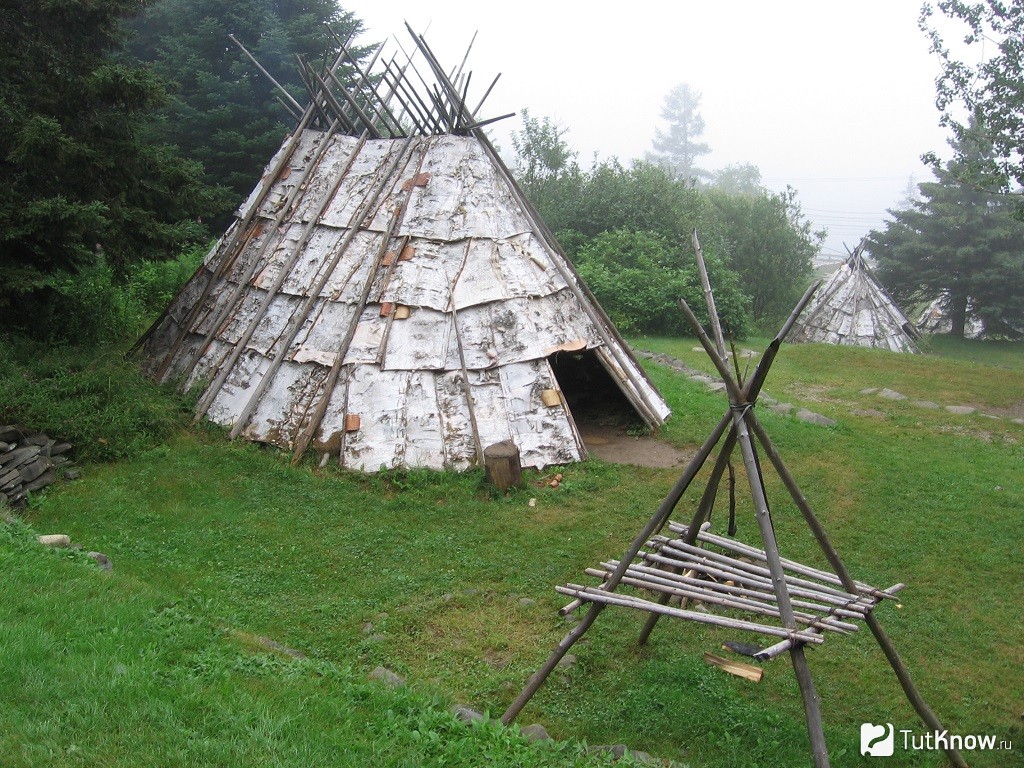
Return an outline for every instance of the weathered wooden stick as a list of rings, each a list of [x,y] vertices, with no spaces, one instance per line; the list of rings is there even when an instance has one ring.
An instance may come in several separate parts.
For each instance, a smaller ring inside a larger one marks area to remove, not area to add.
[[[699,541],[711,543],[739,554],[759,560],[764,561],[764,552],[736,540],[709,533],[703,532],[697,536]],[[820,579],[829,583],[846,587],[843,582],[836,574],[804,565],[798,562],[783,558],[782,562],[785,569],[793,572]],[[895,594],[889,594],[887,590],[880,590],[867,583],[853,580],[857,592],[881,598],[895,599]],[[669,527],[673,532],[686,533],[688,529],[686,525],[670,522]]]
[[[762,585],[742,584],[736,581],[732,584],[706,579],[700,579],[676,573],[672,571],[632,565],[627,572],[627,576],[640,579],[649,578],[656,584],[663,584],[667,587],[683,586],[705,595],[718,593],[741,598],[772,602],[775,598],[774,594]],[[858,631],[858,625],[832,618],[840,615],[852,618],[862,618],[867,606],[860,611],[840,609],[808,600],[792,600],[794,607],[807,608],[815,613],[797,612],[797,616],[826,621],[847,631]],[[608,572],[600,569],[592,568],[585,571],[590,575],[602,577]],[[686,573],[693,573],[696,569],[688,569]],[[690,595],[694,599],[705,599],[694,595]],[[603,563],[602,566],[611,566],[613,563]],[[656,591],[665,591],[655,587],[650,587]],[[791,594],[796,594],[796,590],[791,590]]]
[[[714,299],[702,250],[695,227],[692,232],[692,243],[707,306],[717,348],[720,355],[724,360],[727,356],[724,338]]]
[[[743,571],[722,563],[714,565],[699,559],[689,559],[665,558],[661,555],[653,554],[645,559],[652,562],[665,564],[676,563],[678,567],[686,568],[716,579],[729,580],[755,590],[772,590],[772,582],[765,568],[762,575]],[[858,598],[854,596],[839,597],[820,592],[811,587],[802,587],[791,582],[787,582],[790,595],[830,604],[831,610],[838,615],[848,615],[852,618],[860,618],[872,607],[873,603],[866,605]]]
[[[235,36],[229,33],[228,38],[234,42],[259,70],[284,97],[291,105],[301,113],[304,109],[281,84],[273,77]]]
[[[698,528],[703,531],[706,521],[710,516],[713,506],[718,485],[731,457],[735,444],[735,430],[730,430],[722,444],[711,474],[688,530]],[[651,613],[647,619],[637,639],[638,646],[646,644],[660,617],[658,613]],[[662,604],[668,604],[669,596],[664,596],[661,600]],[[696,535],[687,538],[696,539]],[[669,526],[674,525],[669,520]]]
[[[853,589],[856,585],[815,514],[762,427],[754,416],[750,421],[754,431],[806,521],[828,560],[848,590]],[[893,669],[908,700],[926,725],[933,730],[941,732],[946,730],[921,695],[913,681],[907,668],[892,643],[873,614],[869,612],[864,619]],[[959,751],[952,747],[945,747],[944,751],[952,764],[958,768],[967,768],[967,764]]]
[[[804,703],[806,725],[815,768],[829,768],[830,764],[828,756],[820,707],[820,699],[817,693],[807,663],[802,643],[795,643],[790,650],[793,666]]]
[[[780,637],[794,637],[802,641],[817,644],[824,642],[823,638],[795,628],[776,627],[728,617],[675,608],[617,593],[607,592],[595,587],[570,584],[563,586],[557,586],[556,590],[563,594],[582,597],[585,601],[618,605],[644,611],[656,611],[662,614],[704,623]]]
[[[710,590],[688,588],[650,575],[641,578],[630,574],[636,572],[631,570],[622,578],[621,583],[661,594],[686,598],[767,617],[780,618],[779,610],[766,602],[747,598],[724,597]],[[850,634],[859,628],[855,625],[794,610],[794,615],[797,623],[837,632],[841,634]],[[587,575],[602,575],[597,569],[586,569]],[[643,601],[651,604],[666,605],[661,602]]]

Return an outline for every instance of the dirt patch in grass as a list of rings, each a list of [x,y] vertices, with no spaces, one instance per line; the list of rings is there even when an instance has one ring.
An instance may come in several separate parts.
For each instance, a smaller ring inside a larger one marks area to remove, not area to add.
[[[589,425],[582,435],[586,448],[590,454],[608,462],[656,468],[667,468],[681,466],[688,460],[691,455],[652,435],[646,434],[634,435],[620,425],[596,425]]]

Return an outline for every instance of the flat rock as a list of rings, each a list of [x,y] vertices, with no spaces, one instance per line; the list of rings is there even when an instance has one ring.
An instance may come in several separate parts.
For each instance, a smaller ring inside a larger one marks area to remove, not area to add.
[[[370,680],[377,680],[382,682],[389,687],[395,688],[404,686],[406,683],[405,679],[386,667],[379,666],[370,672],[368,676]]]
[[[606,753],[611,755],[616,759],[621,759],[629,752],[629,748],[624,744],[616,744],[612,745],[594,745],[587,748],[587,753],[598,754]]]
[[[113,570],[112,562],[108,556],[103,553],[95,551],[91,551],[86,554],[89,558],[93,559],[102,570],[109,572]]]
[[[577,661],[577,657],[572,654],[567,654],[561,658],[557,664],[557,667],[564,669],[568,669],[575,665]]]
[[[0,455],[0,465],[8,467],[16,467],[33,460],[38,456],[41,450],[39,446],[24,446],[5,453]]]
[[[911,400],[911,404],[917,407],[933,410],[936,410],[940,408],[938,404],[931,401],[921,400]]]
[[[832,419],[804,408],[800,408],[796,413],[794,417],[800,421],[821,426],[834,426],[837,422]]]
[[[869,395],[874,394],[880,390],[876,387],[871,388],[867,388],[860,390],[860,394]]]
[[[24,437],[24,433],[20,429],[13,425],[0,426],[0,441],[8,443],[13,443],[19,441]]]
[[[457,719],[465,723],[471,723],[482,722],[485,718],[484,714],[466,705],[458,704],[453,708],[452,712]]]
[[[878,396],[886,399],[895,400],[906,400],[908,396],[893,390],[887,388],[883,388],[877,392]]]
[[[793,405],[789,403],[776,403],[769,406],[769,410],[775,413],[783,415],[788,415],[792,413],[794,409]]]
[[[40,456],[32,461],[21,465],[18,469],[22,482],[28,484],[35,480],[52,468],[53,464],[47,457]]]
[[[51,466],[40,475],[30,482],[24,485],[25,492],[34,492],[43,488],[55,482],[57,478],[56,470]]]
[[[549,734],[544,726],[538,723],[534,723],[520,729],[520,733],[529,741],[533,742],[542,741],[548,741],[552,740]]]
[[[708,389],[714,392],[718,392],[726,389],[726,385],[722,382],[714,381],[707,384]]]
[[[970,415],[976,412],[977,408],[970,406],[952,405],[948,405],[944,407],[947,412],[958,415]]]

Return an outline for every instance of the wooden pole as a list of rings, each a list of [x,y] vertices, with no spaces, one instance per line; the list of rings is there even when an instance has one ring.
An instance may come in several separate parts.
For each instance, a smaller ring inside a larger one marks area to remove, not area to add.
[[[744,401],[743,394],[730,374],[726,361],[719,356],[711,341],[684,300],[680,299],[680,305],[692,327],[722,376],[728,390],[737,438],[743,459],[767,562],[784,628],[793,629],[796,625],[762,481],[745,415],[753,407],[753,402]],[[820,701],[814,688],[802,647],[795,645],[790,651],[791,658],[803,699],[809,740],[816,768],[828,768],[829,764],[820,711]]]

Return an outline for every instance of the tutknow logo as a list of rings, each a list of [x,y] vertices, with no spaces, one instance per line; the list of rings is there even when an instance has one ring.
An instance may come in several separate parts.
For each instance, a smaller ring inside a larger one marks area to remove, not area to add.
[[[860,755],[865,755],[883,757],[894,755],[894,736],[895,732],[892,724],[888,723],[880,725],[875,725],[871,723],[862,723],[860,733]]]
[[[947,731],[935,731],[922,734],[914,734],[910,729],[901,729],[903,750],[942,750],[951,748],[961,751],[992,750],[1012,750],[1011,740],[998,740],[995,735],[983,735],[971,734],[965,735],[951,734]],[[884,757],[893,756],[897,740],[895,736],[896,732],[891,722],[878,725],[863,722],[860,729],[860,754],[875,757]]]

